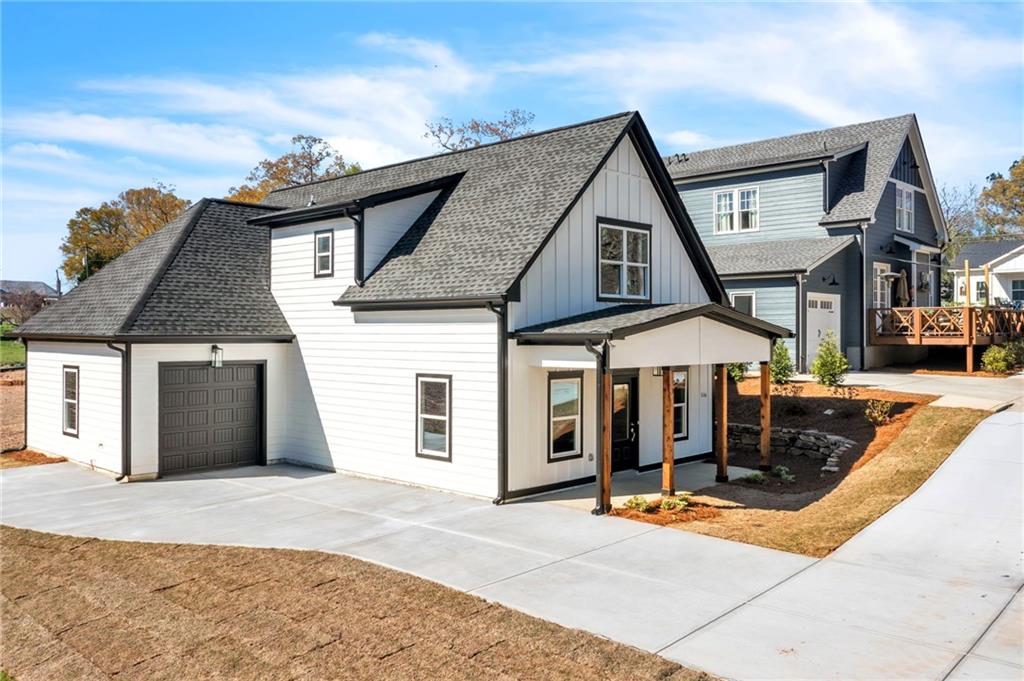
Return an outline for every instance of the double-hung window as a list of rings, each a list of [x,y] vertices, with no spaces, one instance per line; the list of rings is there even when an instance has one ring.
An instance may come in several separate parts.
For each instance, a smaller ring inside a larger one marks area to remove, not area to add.
[[[599,298],[611,298],[645,300],[650,299],[650,227],[645,225],[598,220],[599,240],[599,273],[598,278]]]
[[[451,417],[452,379],[450,375],[418,374],[416,378],[417,394],[416,431],[417,429],[416,452],[417,456],[451,461],[452,426]]]
[[[751,316],[755,316],[756,306],[756,295],[754,291],[737,291],[729,294],[732,305],[738,311]]]
[[[1024,302],[1024,279],[1011,280],[1011,300],[1015,302]]]
[[[314,245],[315,249],[314,260],[314,273],[315,277],[329,277],[333,276],[333,262],[334,258],[333,251],[333,247],[334,229],[316,231],[314,234]]]
[[[749,187],[715,192],[713,197],[714,205],[714,230],[716,234],[730,233],[740,231],[755,231],[759,229],[759,189],[755,187]]]
[[[549,438],[548,463],[582,457],[582,382],[583,376],[581,372],[549,374],[549,393],[548,400],[549,422]]]
[[[897,185],[895,188],[896,196],[896,230],[910,233],[914,233],[914,190]]]
[[[673,425],[673,435],[676,440],[686,439],[688,435],[688,414],[687,403],[688,369],[673,369],[672,374]]]
[[[77,437],[79,432],[79,368],[72,366],[63,366],[62,395],[62,430],[65,435]]]

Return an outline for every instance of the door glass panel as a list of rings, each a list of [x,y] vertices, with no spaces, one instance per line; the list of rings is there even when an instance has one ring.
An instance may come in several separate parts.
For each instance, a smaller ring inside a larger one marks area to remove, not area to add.
[[[613,384],[612,395],[612,440],[621,440],[628,439],[629,433],[629,422],[630,418],[629,411],[629,383],[618,383]]]

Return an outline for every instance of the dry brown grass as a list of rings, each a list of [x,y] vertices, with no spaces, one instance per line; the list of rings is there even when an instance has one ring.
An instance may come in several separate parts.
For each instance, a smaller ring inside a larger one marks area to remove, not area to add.
[[[3,372],[0,376],[0,451],[19,447],[24,444],[24,397],[25,393],[24,376],[24,371]]]
[[[798,498],[788,500],[793,510],[752,507],[774,505],[767,493],[750,491],[746,506],[737,506],[735,497],[723,502],[721,515],[715,519],[672,526],[685,530],[816,557],[827,555],[913,492],[923,483],[988,412],[973,410],[922,406],[890,444],[866,463],[852,471],[832,490],[822,498],[804,506]],[[735,489],[735,485],[704,490],[705,495],[714,495],[716,489]],[[774,497],[795,495],[769,495]]]
[[[21,681],[64,679],[419,679],[666,679],[692,681],[713,679],[659,657],[576,630],[567,629],[418,578],[344,556],[304,551],[100,541],[0,527],[4,563],[0,578],[0,625],[3,631],[1,666]]]
[[[58,463],[66,461],[65,457],[52,457],[36,451],[35,450],[22,450],[7,452],[0,454],[0,469],[13,468],[35,465]]]

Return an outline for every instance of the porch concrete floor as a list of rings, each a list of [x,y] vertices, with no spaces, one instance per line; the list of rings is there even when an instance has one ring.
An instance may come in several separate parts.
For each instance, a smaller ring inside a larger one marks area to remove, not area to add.
[[[660,496],[661,482],[661,469],[640,473],[633,471],[622,471],[614,474],[612,480],[612,506],[621,506],[625,501],[634,496],[643,496],[650,500]],[[675,482],[677,492],[692,492],[715,484],[716,464],[699,461],[675,465]],[[550,501],[568,507],[588,511],[594,508],[596,490],[595,483],[592,483],[537,496],[534,500]],[[730,466],[728,470],[730,479],[737,479],[755,471],[751,469]]]
[[[566,626],[584,629],[728,678],[1020,678],[1024,675],[1022,537],[1024,461],[1024,411],[1007,411],[984,420],[921,489],[824,560],[815,559],[612,517],[595,517],[555,503],[517,503],[499,507],[477,499],[288,466],[241,468],[124,485],[69,463],[0,470],[0,520],[9,525],[59,533],[130,540],[308,548],[348,554],[424,577]]]

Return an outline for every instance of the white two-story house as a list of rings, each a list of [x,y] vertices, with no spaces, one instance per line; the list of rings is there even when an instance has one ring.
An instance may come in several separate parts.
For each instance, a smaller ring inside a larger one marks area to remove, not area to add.
[[[223,466],[284,461],[494,498],[499,501],[595,479],[599,481],[596,508],[606,511],[612,472],[657,467],[669,474],[677,461],[709,455],[713,448],[713,395],[724,395],[724,362],[767,362],[772,342],[789,331],[734,310],[639,114],[627,113],[477,148],[420,159],[273,192],[261,206],[206,199],[25,324],[20,333],[28,344],[27,445],[135,480]],[[725,477],[725,415],[718,408],[719,471]]]

